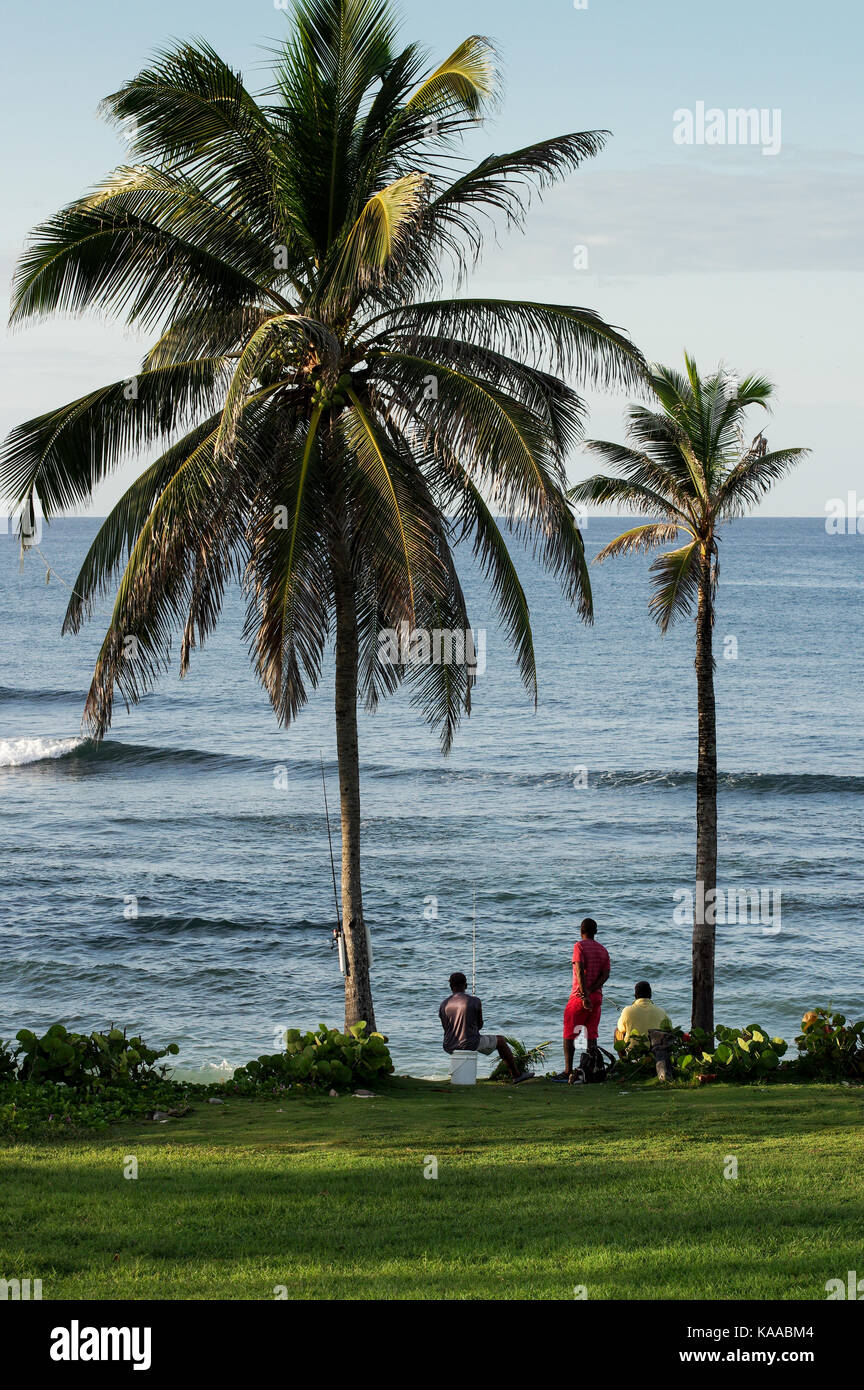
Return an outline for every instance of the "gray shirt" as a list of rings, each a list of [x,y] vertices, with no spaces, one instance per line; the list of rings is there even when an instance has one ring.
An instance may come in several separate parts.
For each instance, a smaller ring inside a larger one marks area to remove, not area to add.
[[[439,1009],[439,1014],[444,1030],[443,1049],[450,1054],[457,1050],[476,1051],[483,1023],[481,999],[463,992],[455,993],[443,1001]]]

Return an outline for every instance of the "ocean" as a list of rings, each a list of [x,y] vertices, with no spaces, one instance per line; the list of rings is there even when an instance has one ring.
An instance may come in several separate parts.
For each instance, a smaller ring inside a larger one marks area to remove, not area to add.
[[[335,914],[318,757],[323,752],[338,856],[337,795],[331,670],[294,726],[280,730],[247,661],[239,593],[230,594],[221,626],[181,683],[175,669],[129,714],[119,705],[110,734],[99,748],[80,736],[80,714],[105,622],[97,617],[78,638],[59,636],[68,592],[32,553],[19,571],[15,539],[0,535],[0,940],[0,1038],[61,1020],[74,1029],[123,1023],[152,1043],[179,1042],[179,1071],[214,1078],[275,1046],[284,1026],[343,1025],[342,979],[329,940]],[[618,1007],[631,1001],[633,983],[644,976],[675,1022],[688,1022],[690,927],[681,920],[694,875],[696,720],[693,623],[685,621],[664,639],[648,617],[647,559],[638,556],[593,569],[596,625],[586,629],[521,547],[514,544],[531,608],[540,681],[538,710],[525,693],[470,549],[458,552],[473,626],[486,631],[486,668],[450,757],[402,693],[361,719],[364,881],[378,1027],[388,1035],[397,1073],[446,1075],[437,1010],[454,968],[471,973],[473,903],[476,895],[476,971],[487,1026],[534,1044],[551,1039],[549,1066],[560,1061],[561,1014],[570,988],[570,955],[580,919],[592,914],[613,961],[599,1040],[609,1046]],[[827,534],[823,519],[753,518],[723,531],[716,645],[720,780],[719,882],[737,919],[717,926],[717,1020],[730,1025],[758,1022],[791,1040],[806,1008],[821,1004],[864,1017],[864,624],[864,536]],[[57,576],[71,584],[98,522],[61,520],[46,528],[40,548]],[[591,556],[628,523],[591,517],[584,532]],[[744,889],[760,896],[759,921],[741,921]]]

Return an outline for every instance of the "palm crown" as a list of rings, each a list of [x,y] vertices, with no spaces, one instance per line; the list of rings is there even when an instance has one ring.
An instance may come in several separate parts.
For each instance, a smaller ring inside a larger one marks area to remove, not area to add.
[[[627,446],[600,440],[588,441],[585,447],[618,470],[614,476],[594,475],[569,491],[572,502],[620,505],[655,519],[619,535],[600,552],[596,560],[658,547],[674,541],[682,531],[689,537],[685,544],[658,557],[653,564],[654,592],[649,607],[664,633],[677,618],[691,611],[697,595],[702,564],[710,566],[712,585],[716,586],[718,571],[717,529],[723,522],[739,517],[763,498],[771,488],[808,450],[795,448],[769,452],[762,432],[747,446],[742,427],[747,410],[754,405],[767,409],[773,387],[764,378],[753,375],[740,380],[721,369],[701,379],[695,360],[685,354],[685,373],[658,365],[652,368],[648,382],[659,409],[634,404],[627,411]]]
[[[115,689],[134,702],[170,660],[172,635],[181,631],[180,671],[216,623],[227,584],[239,578],[247,600],[246,634],[258,674],[282,723],[291,720],[318,679],[335,607],[347,597],[356,620],[360,688],[370,708],[405,676],[448,747],[462,710],[470,706],[471,670],[440,665],[405,670],[381,662],[378,634],[401,625],[463,630],[470,625],[451,550],[454,537],[470,536],[491,584],[526,685],[537,694],[528,604],[495,515],[526,536],[586,619],[592,601],[580,534],[565,498],[564,459],[583,427],[583,401],[566,380],[635,386],[644,367],[631,342],[589,310],[529,302],[439,297],[448,258],[461,272],[480,251],[484,217],[520,220],[531,185],[543,187],[601,149],[603,132],[574,133],[463,168],[456,147],[497,97],[493,50],[487,40],[472,36],[435,69],[414,45],[399,50],[387,0],[297,0],[292,36],[275,54],[273,88],[257,101],[213,50],[199,41],[166,52],[105,102],[106,112],[128,130],[133,161],[37,229],[16,273],[12,319],[55,311],[108,310],[159,336],[133,381],[118,381],[18,427],[8,439],[0,478],[20,501],[38,496],[46,516],[84,501],[126,454],[164,446],[107,517],[83,563],[66,616],[65,629],[77,631],[96,597],[119,588],[84,713],[97,737],[110,723]]]

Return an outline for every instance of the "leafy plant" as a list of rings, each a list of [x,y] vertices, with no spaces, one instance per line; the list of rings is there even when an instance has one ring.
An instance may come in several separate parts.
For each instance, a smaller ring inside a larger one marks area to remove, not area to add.
[[[108,1084],[96,1090],[71,1088],[66,1084],[48,1081],[23,1081],[17,1078],[0,1080],[0,1135],[15,1137],[28,1136],[71,1136],[108,1129],[112,1124],[142,1118],[156,1110],[178,1109],[184,1107],[191,1091],[199,1093],[207,1088],[187,1088],[165,1078],[149,1078],[136,1086]]]
[[[165,1071],[155,1065],[165,1056],[176,1056],[180,1050],[177,1044],[170,1043],[163,1049],[149,1048],[138,1035],[127,1039],[125,1029],[111,1028],[105,1033],[95,1031],[90,1035],[91,1051],[91,1063],[99,1080],[115,1083],[131,1082],[138,1083],[156,1071]]]
[[[62,1083],[72,1088],[94,1090],[109,1084],[136,1084],[162,1075],[164,1069],[157,1068],[155,1064],[168,1055],[177,1055],[179,1048],[174,1042],[162,1049],[149,1048],[139,1036],[127,1038],[126,1031],[111,1027],[105,1032],[95,1031],[89,1035],[71,1032],[61,1023],[55,1023],[40,1037],[30,1029],[22,1029],[16,1035],[19,1046],[15,1054],[21,1080],[27,1082]]]
[[[551,1045],[549,1040],[529,1049],[520,1039],[508,1037],[506,1040],[510,1046],[519,1069],[524,1070],[540,1065],[545,1062],[548,1050]],[[502,1059],[491,1074],[489,1079],[494,1081],[510,1079],[510,1074]]]
[[[645,1079],[656,1075],[656,1062],[648,1037],[636,1033],[629,1041],[615,1040],[614,1045],[619,1061],[619,1067],[616,1071],[616,1078],[625,1081]],[[686,1033],[681,1027],[669,1031],[670,1042],[669,1047],[671,1061],[674,1069],[679,1070],[681,1061],[697,1053],[701,1055],[712,1040],[709,1034],[698,1028]]]
[[[802,1033],[795,1038],[799,1053],[795,1068],[802,1077],[864,1077],[864,1021],[849,1024],[843,1014],[832,1014],[825,1007],[806,1012],[802,1021]]]
[[[10,1078],[14,1078],[17,1073],[17,1066],[15,1054],[9,1041],[0,1039],[0,1082]]]
[[[359,1022],[345,1034],[320,1023],[317,1030],[303,1033],[296,1029],[285,1030],[285,1052],[261,1056],[235,1071],[231,1086],[239,1094],[257,1094],[298,1086],[318,1087],[349,1086],[359,1081],[367,1082],[382,1078],[394,1070],[385,1035],[375,1032],[368,1033],[364,1022]]]
[[[708,1073],[725,1080],[741,1080],[765,1077],[776,1072],[788,1046],[784,1039],[770,1036],[760,1025],[753,1024],[744,1029],[731,1029],[718,1025],[716,1029],[717,1045],[713,1051],[704,1048],[684,1054],[677,1061],[677,1068],[682,1075],[690,1077]]]

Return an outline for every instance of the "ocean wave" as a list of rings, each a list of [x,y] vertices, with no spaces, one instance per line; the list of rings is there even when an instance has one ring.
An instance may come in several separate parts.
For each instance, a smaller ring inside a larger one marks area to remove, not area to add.
[[[275,922],[271,919],[255,921],[241,921],[228,918],[208,918],[197,916],[147,916],[143,914],[124,923],[136,936],[145,933],[170,937],[199,935],[205,937],[240,933],[257,940],[258,934],[284,930],[297,931],[309,930],[321,932],[326,928],[333,928],[329,920],[316,922],[304,918]]]
[[[404,772],[400,769],[382,769],[361,765],[361,775],[400,778],[440,783],[454,782],[541,789],[574,787],[596,789],[654,788],[673,791],[696,789],[697,773],[691,770],[647,769],[621,769],[591,770],[579,765],[568,771],[555,770],[524,772],[495,769],[454,769],[427,767]],[[719,790],[789,795],[823,794],[834,795],[841,793],[864,794],[864,776],[802,773],[719,772],[718,777]]]
[[[13,768],[49,760],[65,759],[76,752],[85,742],[82,736],[61,738],[39,737],[24,737],[0,740],[0,767]]]
[[[86,698],[86,691],[63,689],[42,689],[9,687],[0,685],[0,703],[23,702],[47,702],[74,701],[83,706]]]
[[[788,795],[825,794],[835,795],[839,793],[864,794],[864,776],[805,773],[719,772],[718,777],[718,788],[726,790]],[[674,788],[695,788],[697,780],[696,773],[692,771],[645,770],[641,771],[610,771],[596,774],[596,784],[601,787],[657,786]],[[589,785],[595,784],[589,773]]]
[[[261,756],[107,740],[100,743],[82,736],[64,737],[25,737],[0,740],[0,768],[15,768],[41,762],[98,770],[101,766],[121,765],[171,768],[193,766],[214,771],[271,769],[279,763],[277,755]],[[489,786],[562,789],[578,784],[581,789],[610,790],[640,788],[677,791],[696,789],[696,771],[681,769],[616,769],[594,770],[574,765],[574,769],[524,772],[494,768],[458,768],[430,765],[406,768],[368,763],[361,765],[361,775],[372,780],[400,780],[441,785],[470,783],[477,787]],[[719,772],[718,785],[721,791],[776,795],[864,795],[864,776],[806,772]],[[293,776],[319,778],[319,760],[293,757],[289,763]]]
[[[197,1066],[185,1066],[181,1065],[169,1067],[169,1073],[172,1079],[181,1082],[212,1085],[216,1086],[230,1080],[238,1064],[232,1063],[223,1058],[220,1063],[207,1063]]]
[[[152,764],[170,766],[209,766],[223,770],[228,766],[255,766],[269,765],[270,761],[247,756],[157,745],[133,744],[110,740],[99,743],[83,736],[61,738],[27,737],[0,740],[0,767],[17,767],[51,760],[80,765],[94,765],[127,764],[138,767]]]

